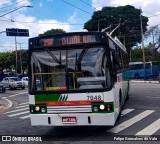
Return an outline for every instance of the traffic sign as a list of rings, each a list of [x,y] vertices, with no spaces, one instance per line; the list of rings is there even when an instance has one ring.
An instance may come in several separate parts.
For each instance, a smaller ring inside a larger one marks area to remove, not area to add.
[[[25,37],[29,37],[29,30],[27,29],[17,29],[11,28],[13,29],[7,28],[6,31],[6,35],[9,36],[16,36]]]

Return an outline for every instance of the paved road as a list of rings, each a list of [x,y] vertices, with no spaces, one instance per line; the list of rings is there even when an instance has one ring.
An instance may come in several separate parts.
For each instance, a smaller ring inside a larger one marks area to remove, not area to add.
[[[13,102],[13,106],[5,112],[1,113],[0,118],[0,135],[30,135],[51,136],[53,140],[58,140],[58,143],[83,143],[96,143],[105,143],[109,138],[109,136],[114,137],[118,139],[117,137],[121,137],[123,135],[127,135],[131,136],[142,135],[142,137],[145,135],[150,135],[152,138],[160,136],[160,111],[159,113],[160,107],[160,84],[140,83],[132,83],[130,91],[130,98],[123,108],[122,116],[120,120],[116,124],[114,127],[70,127],[66,128],[60,127],[43,127],[45,126],[37,127],[32,127],[30,124],[29,115],[28,102],[28,98],[26,90],[12,91],[7,91],[4,97],[5,97]],[[110,143],[118,143],[118,141],[114,141]],[[129,141],[128,143],[134,143],[134,141]],[[138,141],[136,142],[143,143],[142,141]],[[17,93],[22,93],[18,96]]]

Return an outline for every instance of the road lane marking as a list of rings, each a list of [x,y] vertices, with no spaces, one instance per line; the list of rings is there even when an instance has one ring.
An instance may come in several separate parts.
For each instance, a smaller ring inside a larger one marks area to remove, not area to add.
[[[154,134],[154,133],[160,129],[160,118],[154,122],[142,130],[135,134],[137,136],[150,136]]]
[[[123,116],[133,111],[135,109],[124,109],[121,114],[121,116]]]
[[[30,117],[30,115],[25,116],[19,118],[21,119],[25,119]]]
[[[21,95],[25,93],[28,93],[28,91],[26,92],[24,92],[12,95],[8,96],[9,98],[12,97],[19,95]]]
[[[18,113],[10,115],[8,115],[8,117],[12,117],[24,114],[29,113],[29,111],[25,111],[25,112]]]
[[[12,108],[13,103],[9,100],[7,99],[3,99],[6,100],[8,103],[7,108],[8,110],[11,106]]]
[[[22,105],[24,106],[20,106],[16,107],[16,109],[25,107],[29,107],[29,105]]]
[[[30,102],[26,102],[24,103],[20,103],[19,106],[24,105],[29,103]]]
[[[24,109],[21,109],[10,111],[3,114],[6,114],[12,113],[25,110],[29,109],[28,110],[30,109],[28,108],[22,108]]]
[[[155,111],[149,110],[147,110],[130,119],[126,121],[125,121],[122,123],[106,131],[106,132],[117,133],[129,127],[137,122],[141,120],[149,115]]]

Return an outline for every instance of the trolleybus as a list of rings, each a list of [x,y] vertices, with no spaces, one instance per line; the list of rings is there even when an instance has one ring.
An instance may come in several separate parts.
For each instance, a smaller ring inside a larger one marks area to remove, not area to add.
[[[125,48],[119,40],[104,32],[75,32],[73,33],[68,33],[51,35],[39,37],[31,38],[29,40],[29,98],[30,116],[31,124],[34,126],[102,126],[112,126],[115,124],[116,120],[120,118],[122,106],[128,97],[129,89],[129,69],[128,56]],[[36,79],[40,79],[40,84],[36,85]]]
[[[144,74],[146,78],[149,79],[153,79],[158,78],[160,71],[159,73],[160,69],[160,65],[158,61],[147,61],[149,62],[145,62],[145,68],[144,70],[144,66],[143,62],[130,62],[129,64],[130,74],[130,78],[135,79],[144,78]],[[146,76],[145,74],[146,71]]]

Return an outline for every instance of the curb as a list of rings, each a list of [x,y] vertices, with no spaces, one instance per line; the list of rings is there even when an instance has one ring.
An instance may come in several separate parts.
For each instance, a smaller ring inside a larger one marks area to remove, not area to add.
[[[160,84],[160,81],[151,81],[139,80],[130,80],[130,82],[137,83],[153,83]]]

